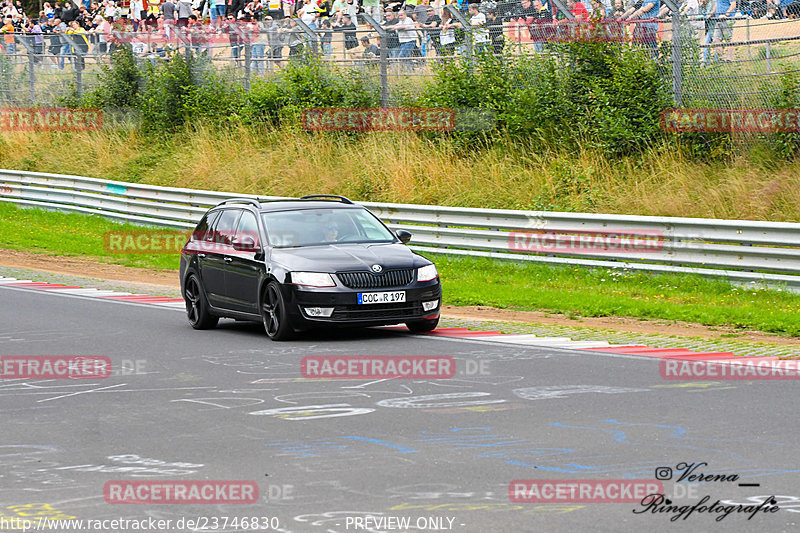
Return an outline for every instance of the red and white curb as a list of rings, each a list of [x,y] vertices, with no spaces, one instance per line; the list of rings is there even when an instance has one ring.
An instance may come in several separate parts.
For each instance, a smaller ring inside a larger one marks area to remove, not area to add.
[[[494,343],[532,346],[553,347],[575,349],[582,349],[616,347],[621,345],[612,345],[606,341],[579,341],[573,340],[569,337],[557,337],[539,336],[531,334],[502,334],[498,331],[476,331],[465,328],[439,328],[426,335],[460,338],[472,338]],[[405,330],[405,328],[395,328],[399,330]]]
[[[710,352],[696,351],[680,348],[659,348],[642,345],[618,345],[603,341],[587,341],[573,340],[569,337],[552,337],[529,334],[502,334],[498,331],[477,331],[464,328],[438,328],[424,335],[440,337],[471,339],[502,344],[562,348],[583,350],[614,354],[703,361],[721,361],[742,358],[730,352]],[[162,297],[131,293],[33,281],[0,276],[0,286],[5,286],[56,292],[64,294],[151,305],[177,309],[185,309],[185,301],[180,298]],[[393,326],[382,329],[394,330],[400,332],[409,332],[404,326]],[[758,359],[766,359],[762,356]]]
[[[611,344],[606,341],[580,341],[573,340],[569,337],[557,337],[539,336],[531,334],[501,334],[497,331],[474,331],[463,328],[440,328],[427,335],[478,339],[482,341],[493,342],[502,344],[549,347],[594,351],[604,353],[685,360],[710,361],[741,360],[743,356],[737,356],[732,352],[721,352],[697,351],[681,348],[660,348],[643,345],[625,345]],[[765,356],[755,356],[762,361]]]
[[[179,309],[185,309],[185,301],[180,298],[175,298],[154,296],[109,290],[105,290],[68,285],[32,281],[0,276],[0,286],[14,287],[56,292],[70,295],[146,304]]]

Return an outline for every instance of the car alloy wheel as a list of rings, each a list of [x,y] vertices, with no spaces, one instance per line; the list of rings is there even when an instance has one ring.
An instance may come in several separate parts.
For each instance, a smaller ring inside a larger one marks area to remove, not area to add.
[[[201,290],[199,282],[196,276],[192,273],[187,280],[184,290],[184,297],[186,304],[187,317],[190,324],[194,329],[210,329],[215,327],[218,323],[219,317],[212,315],[209,310],[203,291]]]
[[[261,313],[265,330],[270,339],[278,341],[290,339],[294,332],[289,320],[285,302],[282,293],[278,284],[273,281],[268,284],[263,294],[261,306]]]

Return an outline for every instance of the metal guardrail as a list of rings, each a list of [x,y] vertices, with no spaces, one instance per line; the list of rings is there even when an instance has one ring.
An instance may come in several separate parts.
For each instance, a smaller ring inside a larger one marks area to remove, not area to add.
[[[783,284],[792,289],[800,289],[800,223],[774,222],[485,209],[362,202],[393,229],[406,229],[414,234],[412,248],[421,251],[541,262],[662,272],[693,273],[743,282],[758,281]],[[228,198],[257,196],[129,183],[77,176],[5,170],[0,170],[0,201],[26,206],[99,215],[120,221],[181,229],[191,229],[207,209]],[[258,196],[262,199],[280,198]]]

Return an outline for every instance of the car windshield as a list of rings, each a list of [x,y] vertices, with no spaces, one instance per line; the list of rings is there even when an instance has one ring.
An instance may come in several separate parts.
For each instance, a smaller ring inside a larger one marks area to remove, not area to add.
[[[366,210],[349,208],[321,209],[304,209],[263,213],[262,217],[270,244],[275,247],[297,247],[347,243],[382,243],[393,242],[397,239],[382,223]]]

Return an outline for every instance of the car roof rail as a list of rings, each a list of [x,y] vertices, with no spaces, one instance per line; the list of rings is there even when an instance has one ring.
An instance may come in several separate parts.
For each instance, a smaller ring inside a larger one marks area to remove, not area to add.
[[[258,199],[250,198],[233,198],[220,202],[217,206],[233,203],[245,203],[253,205],[258,208],[263,207]]]
[[[353,202],[344,196],[328,194],[317,194],[313,195],[307,195],[300,198],[300,200],[321,199],[335,199],[343,203],[348,204],[353,204]]]

